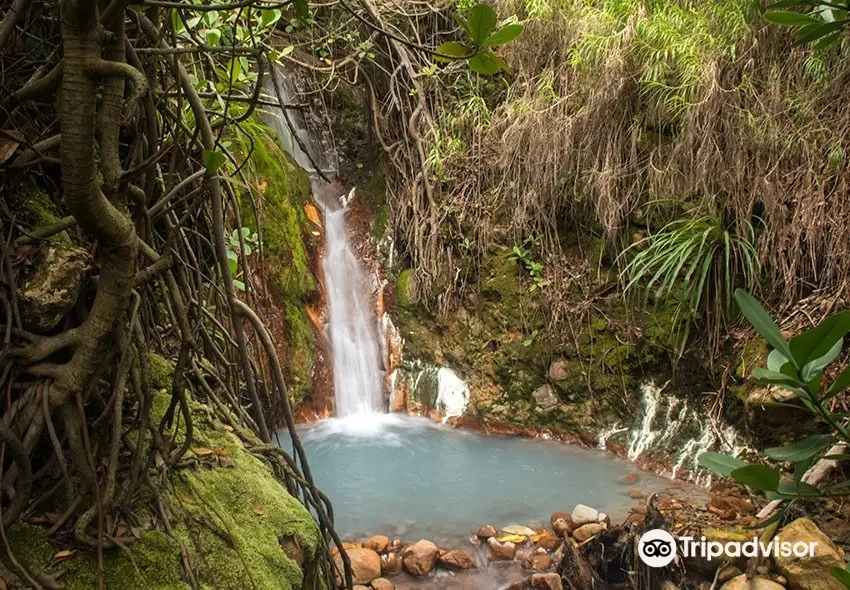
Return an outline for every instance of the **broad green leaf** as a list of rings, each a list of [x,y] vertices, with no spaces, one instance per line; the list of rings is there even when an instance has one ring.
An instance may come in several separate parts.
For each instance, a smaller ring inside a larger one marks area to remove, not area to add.
[[[777,471],[765,465],[753,464],[737,468],[731,472],[731,477],[737,482],[759,490],[768,491],[776,491],[779,484],[780,476]]]
[[[767,366],[769,370],[776,372],[780,372],[785,365],[789,363],[789,361],[780,351],[773,349],[769,354],[767,360]]]
[[[497,23],[497,17],[495,11],[487,3],[479,3],[471,9],[468,21],[469,29],[469,33],[473,42],[478,46],[482,46],[484,42],[490,35],[493,31]]]
[[[826,366],[835,360],[840,353],[843,346],[843,338],[840,338],[824,355],[811,361],[802,367],[801,376],[804,381],[808,382],[818,377]],[[811,390],[817,392],[819,389],[819,382],[815,388]]]
[[[295,9],[298,17],[304,19],[309,17],[309,7],[308,0],[294,0]]]
[[[234,287],[238,290],[244,292],[246,289],[245,284],[241,280],[235,279],[234,278],[233,283]]]
[[[777,488],[777,492],[784,495],[795,495],[801,497],[818,497],[823,495],[819,489],[807,483],[801,481],[799,482],[784,482],[779,484]]]
[[[463,44],[455,42],[448,42],[440,45],[435,49],[436,55],[434,56],[434,60],[446,63],[449,62],[454,61],[454,59],[462,59],[468,57],[472,54],[472,51]]]
[[[203,154],[203,161],[207,175],[213,175],[222,165],[226,159],[225,155],[219,152],[205,150]]]
[[[220,29],[216,28],[211,28],[206,30],[205,35],[207,45],[217,46],[221,38],[221,33]]]
[[[787,383],[797,383],[796,379],[784,373],[777,372],[761,368],[755,368],[752,372],[753,377],[761,381],[778,384]]]
[[[482,52],[470,58],[469,63],[470,68],[476,72],[483,75],[492,75],[498,72],[503,68],[503,64],[492,53],[486,52]]]
[[[835,578],[845,586],[845,588],[850,589],[850,572],[845,569],[840,568],[836,566],[830,566],[830,572],[834,578]]]
[[[514,40],[523,32],[523,25],[518,23],[504,26],[494,32],[484,41],[483,46],[488,47],[502,45]]]
[[[765,452],[766,456],[777,461],[784,461],[797,462],[804,461],[814,456],[820,451],[832,443],[835,438],[830,434],[818,434],[806,438],[796,443],[779,447],[768,448]]]
[[[810,16],[796,12],[784,11],[769,11],[764,14],[765,20],[777,24],[788,26],[803,26],[809,24],[820,24],[820,21]]]
[[[264,27],[269,27],[277,22],[277,20],[281,17],[281,13],[279,10],[267,9],[262,9],[260,13],[261,15],[261,22]]]
[[[747,463],[738,458],[723,454],[712,452],[707,452],[700,455],[698,460],[699,465],[719,475],[729,477],[733,471],[747,465]]]
[[[792,354],[798,363],[798,367],[802,367],[808,363],[827,354],[837,341],[844,337],[850,330],[850,309],[828,317],[823,320],[816,326],[791,339],[790,346]]]
[[[824,455],[821,459],[840,461],[850,461],[850,454],[834,454],[830,455]]]
[[[735,292],[735,298],[742,312],[753,325],[756,330],[765,338],[770,345],[791,361],[797,369],[803,365],[797,363],[793,356],[788,342],[782,335],[778,327],[772,318],[756,300],[744,290],[739,288]]]
[[[824,24],[802,33],[802,31],[798,31],[798,42],[803,44],[806,43],[810,43],[833,33],[843,30],[846,24],[846,20],[842,20]]]
[[[238,266],[238,262],[234,259],[230,259],[229,257],[228,262],[228,267],[232,276],[237,274]]]

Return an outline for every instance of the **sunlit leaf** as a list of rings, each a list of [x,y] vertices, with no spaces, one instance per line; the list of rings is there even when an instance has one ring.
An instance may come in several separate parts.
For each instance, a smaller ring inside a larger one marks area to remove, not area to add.
[[[740,288],[735,291],[735,298],[742,312],[753,325],[756,330],[763,336],[772,347],[780,351],[781,354],[793,362],[798,369],[802,365],[797,363],[793,356],[788,342],[782,335],[777,325],[771,317],[758,302],[747,292]]]
[[[734,470],[747,465],[745,461],[732,456],[713,452],[707,452],[700,455],[698,460],[699,465],[719,475],[729,477]]]
[[[523,32],[523,25],[519,24],[511,24],[500,28],[493,33],[484,41],[483,46],[488,47],[502,45],[514,40]]]
[[[821,24],[821,21],[820,21],[802,13],[786,11],[770,10],[772,11],[765,12],[764,17],[767,21],[777,24],[788,26],[801,26],[814,23],[815,24]]]
[[[449,42],[439,45],[435,50],[434,60],[446,63],[453,61],[456,59],[462,59],[471,55],[472,51],[463,44],[455,42]]]
[[[225,155],[219,152],[209,150],[205,150],[203,154],[203,162],[208,176],[215,174],[218,169],[223,165],[226,159]]]
[[[469,31],[472,40],[477,46],[481,46],[494,30],[497,22],[497,17],[495,11],[488,4],[480,3],[475,6],[471,9],[468,21]]]
[[[503,69],[502,64],[492,53],[486,52],[482,52],[470,58],[469,63],[470,68],[476,72],[483,75],[493,75]]]
[[[832,443],[835,438],[829,434],[817,434],[809,437],[796,443],[780,447],[767,448],[765,452],[766,456],[777,461],[784,461],[797,462],[806,460],[814,456],[820,451]]]
[[[776,491],[779,484],[780,476],[776,470],[765,465],[753,464],[737,468],[731,472],[731,477],[737,482],[759,490],[768,491]]]

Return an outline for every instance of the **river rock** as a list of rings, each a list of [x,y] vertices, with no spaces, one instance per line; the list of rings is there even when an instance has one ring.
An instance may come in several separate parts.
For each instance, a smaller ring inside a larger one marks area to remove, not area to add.
[[[577,542],[581,543],[599,534],[606,528],[604,524],[594,522],[582,526],[573,531],[573,537]]]
[[[363,542],[363,547],[370,549],[378,553],[382,553],[386,551],[388,547],[390,539],[386,536],[380,535],[375,535]]]
[[[476,536],[481,539],[488,539],[497,535],[496,529],[491,525],[485,525],[476,531]]]
[[[367,586],[360,584],[356,584],[353,586],[353,590],[370,590],[372,589],[368,586]]]
[[[559,546],[561,542],[561,538],[555,534],[547,530],[540,534],[540,535],[537,539],[537,545],[542,548],[546,550],[554,550]]]
[[[599,512],[595,509],[579,503],[574,509],[571,515],[572,522],[575,527],[579,527],[586,524],[593,523],[597,523]]]
[[[538,410],[548,411],[558,406],[560,402],[551,385],[546,384],[535,390],[532,395],[534,397],[536,404]]]
[[[572,533],[575,528],[568,514],[567,519],[561,518],[558,519],[553,522],[553,529],[556,534],[562,537],[567,536]]]
[[[599,523],[604,524],[607,526],[610,526],[611,522],[610,516],[605,513],[600,512],[598,515],[597,520]]]
[[[813,556],[799,557],[793,555],[789,557],[778,556],[774,557],[778,572],[785,576],[792,587],[799,590],[844,590],[844,585],[831,575],[829,568],[833,566],[844,568],[843,552],[810,520],[806,518],[799,518],[783,528],[777,537],[781,542],[815,544]]]
[[[461,550],[452,550],[440,555],[438,559],[438,564],[446,569],[455,570],[460,570],[477,569],[477,567],[469,555],[465,552]]]
[[[395,538],[389,543],[388,550],[391,551],[401,551],[403,548],[403,543],[401,539]]]
[[[372,581],[371,586],[372,590],[395,590],[395,586],[392,582],[387,579],[382,577],[383,578],[378,578]]]
[[[381,569],[383,575],[392,575],[400,573],[402,570],[402,561],[398,553],[394,551],[393,551],[381,556]]]
[[[356,584],[368,585],[371,581],[381,576],[381,557],[373,550],[360,547],[345,548],[345,550],[350,562],[353,576],[353,582]],[[338,553],[335,557],[339,571],[342,571],[342,559]]]
[[[439,554],[439,550],[435,544],[427,540],[423,539],[406,548],[403,553],[403,566],[409,573],[415,576],[424,576],[431,572],[434,568]]]
[[[501,543],[494,537],[492,537],[487,540],[491,553],[491,558],[494,560],[501,560],[506,561],[513,560],[517,550],[516,545],[512,542],[508,541]]]
[[[560,575],[556,573],[540,573],[531,575],[530,582],[531,587],[535,590],[563,590],[563,585]]]
[[[550,364],[548,371],[549,378],[556,382],[560,382],[568,380],[570,375],[568,362],[563,359],[559,359]]]
[[[749,580],[746,574],[742,574],[726,582],[721,588],[721,590],[785,590],[783,586],[761,576],[756,576]]]
[[[722,584],[744,573],[737,567],[733,565],[729,565],[724,567],[718,572],[717,577],[718,582]]]
[[[544,549],[539,549],[523,561],[523,568],[540,572],[548,570],[553,566],[553,560]]]

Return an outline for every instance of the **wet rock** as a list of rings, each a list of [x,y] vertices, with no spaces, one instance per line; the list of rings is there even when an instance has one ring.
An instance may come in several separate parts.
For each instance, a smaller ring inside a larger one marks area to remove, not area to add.
[[[399,574],[402,570],[402,560],[397,552],[392,552],[381,556],[381,570],[383,575],[392,575]]]
[[[610,516],[605,513],[600,512],[596,521],[607,526],[610,526],[611,522]]]
[[[572,523],[577,527],[590,523],[596,523],[597,521],[599,512],[595,509],[579,503],[574,509],[571,515]]]
[[[438,559],[438,564],[446,569],[455,570],[460,570],[477,569],[477,567],[469,555],[465,552],[461,550],[451,550],[441,555]]]
[[[392,582],[385,578],[378,578],[372,581],[371,586],[372,590],[395,590],[395,586]]]
[[[552,559],[546,551],[542,549],[538,549],[523,561],[523,567],[526,569],[541,572],[548,570],[552,567],[553,563]]]
[[[607,527],[600,523],[589,523],[577,528],[573,533],[573,538],[580,543],[584,542],[602,532]]]
[[[476,532],[476,536],[481,539],[488,539],[497,535],[496,529],[491,525],[485,525]]]
[[[561,518],[554,521],[553,525],[553,529],[557,535],[563,537],[571,534],[574,529],[575,528],[569,515],[567,515],[567,519]]]
[[[512,582],[507,586],[501,590],[525,590],[527,586],[525,580],[520,580]]]
[[[360,584],[356,584],[353,586],[353,590],[371,590],[369,586],[367,586]]]
[[[389,538],[385,536],[381,535],[376,535],[363,542],[363,547],[370,549],[378,553],[382,553],[386,551],[389,545]]]
[[[28,273],[21,285],[19,296],[19,304],[23,327],[30,332],[45,333],[56,327],[72,308],[77,300],[82,289],[83,280],[91,265],[91,259],[86,251],[75,247],[55,245],[49,247],[32,271]]]
[[[531,588],[535,590],[563,590],[563,586],[560,575],[556,573],[540,573],[531,575],[530,582]]]
[[[721,588],[721,590],[785,590],[784,587],[772,581],[760,576],[756,576],[748,580],[747,574],[742,574],[726,582]]]
[[[550,525],[554,526],[555,521],[559,519],[565,519],[563,520],[571,519],[569,514],[562,512],[553,512],[550,517]]]
[[[350,562],[353,576],[353,582],[356,584],[368,585],[371,581],[381,576],[381,557],[373,550],[360,547],[345,548],[345,550]],[[342,571],[342,560],[338,553],[334,558],[340,571]]]
[[[728,565],[730,566],[723,567],[717,575],[717,579],[720,584],[722,584],[744,573],[737,567],[733,565]]]
[[[404,569],[414,576],[424,576],[431,572],[434,568],[439,554],[439,550],[435,544],[427,540],[423,539],[406,548],[403,553],[403,563]]]
[[[561,538],[555,534],[549,531],[544,531],[537,540],[537,545],[542,548],[546,550],[554,550],[559,546],[561,542]]]
[[[488,543],[491,553],[491,558],[494,560],[499,560],[506,561],[513,560],[517,550],[516,545],[512,542],[508,541],[501,544],[495,537],[488,538]]]
[[[792,543],[792,550],[797,543],[805,544],[807,549],[814,546],[813,556],[800,557],[795,554],[787,558],[781,555],[774,557],[778,572],[786,577],[791,587],[801,590],[844,590],[844,585],[831,575],[829,568],[833,566],[844,568],[843,552],[808,518],[800,518],[785,526],[778,536],[779,541]]]
[[[401,551],[403,547],[403,543],[401,539],[395,538],[389,543],[388,550],[391,551]]]
[[[540,387],[534,391],[532,395],[536,401],[537,410],[542,411],[549,411],[559,405],[560,401],[551,386],[547,384]]]
[[[674,583],[668,580],[665,580],[663,584],[661,586],[661,590],[679,590],[679,587]]]
[[[618,480],[621,483],[630,485],[636,483],[639,478],[639,474],[636,472],[630,472]]]
[[[548,369],[548,374],[549,378],[556,382],[560,382],[568,380],[570,375],[568,362],[562,358],[553,362]]]

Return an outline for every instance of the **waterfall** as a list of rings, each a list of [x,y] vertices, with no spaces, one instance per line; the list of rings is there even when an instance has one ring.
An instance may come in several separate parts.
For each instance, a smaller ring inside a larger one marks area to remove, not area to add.
[[[325,247],[323,265],[329,320],[325,330],[331,345],[333,364],[335,407],[337,418],[382,412],[382,376],[376,312],[372,304],[372,290],[358,260],[346,226],[346,215],[349,203],[354,198],[354,188],[346,195],[338,195],[340,184],[326,182],[321,176],[334,176],[337,166],[335,152],[322,137],[321,133],[313,132],[300,109],[286,108],[273,109],[268,121],[279,133],[283,148],[310,174],[314,198],[324,212]],[[293,78],[280,68],[276,76],[278,83],[276,88],[273,81],[267,82],[266,91],[284,104],[290,104],[297,94],[291,84]]]

